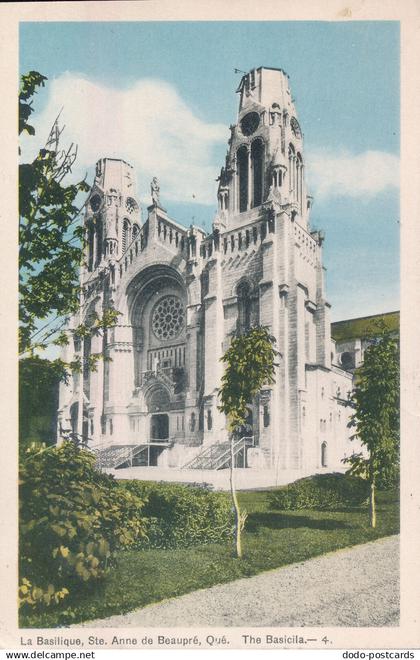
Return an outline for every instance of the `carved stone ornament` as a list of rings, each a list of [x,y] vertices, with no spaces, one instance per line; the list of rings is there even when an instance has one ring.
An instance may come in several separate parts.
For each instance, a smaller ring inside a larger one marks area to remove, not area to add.
[[[151,190],[152,204],[156,206],[160,206],[160,188],[159,183],[157,177],[153,177],[153,178],[150,185],[151,185]]]

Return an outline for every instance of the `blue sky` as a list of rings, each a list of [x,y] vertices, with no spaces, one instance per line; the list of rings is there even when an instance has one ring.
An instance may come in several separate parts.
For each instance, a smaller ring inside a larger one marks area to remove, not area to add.
[[[236,88],[240,79],[234,67],[244,71],[263,65],[283,68],[290,75],[290,84],[303,131],[310,192],[315,196],[311,225],[326,231],[325,262],[327,269],[327,289],[334,320],[398,309],[399,175],[399,24],[395,22],[276,22],[20,23],[20,70],[38,70],[49,78],[46,88],[36,96],[34,122],[38,137],[25,139],[22,156],[30,158],[46,137],[50,123],[63,105],[64,141],[75,141],[79,144],[78,175],[87,171],[90,177],[95,159],[105,155],[123,157],[136,167],[140,197],[147,206],[151,176],[159,176],[162,202],[174,219],[188,226],[192,221],[209,229],[216,209],[216,179],[226,151],[229,124],[235,123],[237,108]]]

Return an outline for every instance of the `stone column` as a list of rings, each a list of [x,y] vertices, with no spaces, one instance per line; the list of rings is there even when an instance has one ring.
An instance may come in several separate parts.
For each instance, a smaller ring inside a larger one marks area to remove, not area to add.
[[[293,270],[293,227],[291,219],[286,211],[282,211],[278,214],[276,223],[279,243],[278,249],[279,257],[278,267],[279,277],[279,333],[277,350],[281,353],[279,360],[279,365],[277,380],[279,388],[279,399],[278,403],[279,415],[279,459],[277,463],[277,474],[288,467],[288,460],[290,428],[290,366],[289,355],[290,293]]]
[[[224,417],[217,408],[218,402],[217,391],[219,387],[223,370],[223,366],[220,360],[222,356],[223,328],[222,283],[220,255],[217,251],[209,263],[209,289],[208,294],[204,300],[204,347],[205,351],[204,370],[204,391],[205,395],[204,422],[204,442],[215,442],[221,439],[225,421]],[[211,408],[212,430],[208,430],[208,419],[207,412]]]
[[[93,421],[94,429],[93,435],[89,427],[88,438],[95,444],[100,441],[101,431],[101,420],[103,404],[104,367],[103,352],[103,334],[92,337],[91,354],[101,354],[101,358],[97,361],[97,367],[96,371],[91,371],[90,376],[90,396],[89,407],[91,412],[90,417]]]
[[[273,233],[268,233],[262,244],[262,254],[263,276],[260,282],[260,324],[269,328],[271,333],[276,339],[276,350],[280,350],[279,344],[280,340],[279,293],[279,246],[277,222]],[[276,383],[267,388],[266,400],[270,399],[270,433],[264,433],[261,437],[261,447],[268,467],[274,468],[278,463],[279,459],[281,427],[280,412],[280,396],[279,369],[276,369]],[[267,394],[271,390],[270,396]]]
[[[132,326],[125,325],[113,327],[113,335],[109,347],[109,354],[111,358],[109,365],[109,399],[107,405],[108,414],[113,416],[113,441],[123,443],[127,441],[130,433],[127,407],[127,403],[131,398],[134,388],[134,367],[132,333]]]
[[[322,264],[322,243],[323,237],[320,235],[317,258],[316,275],[316,296],[317,310],[315,314],[316,322],[317,363],[327,368],[331,368],[331,340],[330,317],[330,306],[325,297],[325,286],[324,277],[325,269]]]

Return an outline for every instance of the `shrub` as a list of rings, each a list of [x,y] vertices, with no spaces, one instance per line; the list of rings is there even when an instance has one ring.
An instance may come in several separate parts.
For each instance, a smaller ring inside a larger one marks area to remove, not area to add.
[[[95,457],[89,452],[76,447],[73,443],[66,442],[59,447],[34,446],[28,449],[20,469],[20,579],[19,594],[20,606],[41,607],[62,601],[74,587],[80,589],[81,584],[102,578],[114,563],[116,549],[130,547],[145,535],[145,520],[140,516],[143,505],[141,498],[123,488],[111,477],[96,470],[94,466]]]
[[[143,512],[149,520],[148,539],[139,541],[142,547],[165,548],[175,548],[220,542],[230,538],[233,530],[233,516],[230,499],[226,493],[214,492],[204,487],[192,487],[187,485],[132,481],[127,481],[124,488],[145,500]]]
[[[275,509],[291,510],[300,509],[311,509],[332,510],[345,507],[359,506],[367,500],[369,488],[368,482],[358,477],[337,473],[320,474],[298,480],[271,493],[269,499],[271,507]]]

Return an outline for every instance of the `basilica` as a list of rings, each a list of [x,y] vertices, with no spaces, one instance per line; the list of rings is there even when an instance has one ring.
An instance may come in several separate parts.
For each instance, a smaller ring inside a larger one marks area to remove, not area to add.
[[[197,226],[185,227],[166,213],[157,180],[153,178],[147,217],[142,218],[133,169],[125,160],[102,158],[96,163],[96,176],[85,207],[86,257],[81,276],[83,294],[79,311],[67,327],[72,339],[62,355],[67,362],[79,356],[86,367],[61,386],[58,417],[59,439],[68,428],[86,439],[101,468],[122,477],[204,483],[223,488],[230,459],[230,440],[225,418],[218,409],[218,391],[223,371],[222,356],[235,333],[243,333],[257,323],[269,328],[279,353],[275,384],[264,387],[249,405],[249,415],[243,433],[233,439],[239,487],[276,485],[318,472],[343,470],[342,458],[355,450],[347,424],[351,411],[346,402],[352,386],[352,373],[343,368],[331,337],[330,306],[326,298],[322,250],[324,234],[310,229],[311,198],[306,189],[303,138],[286,73],[281,69],[261,67],[244,74],[238,88],[239,104],[237,118],[231,129],[226,158],[218,179],[218,209],[210,235]],[[110,307],[119,312],[116,326],[80,339],[71,331],[81,323],[91,325]],[[96,372],[87,368],[89,355],[101,353]]]

